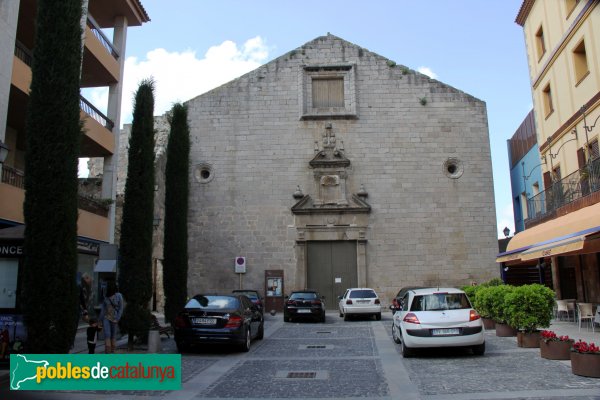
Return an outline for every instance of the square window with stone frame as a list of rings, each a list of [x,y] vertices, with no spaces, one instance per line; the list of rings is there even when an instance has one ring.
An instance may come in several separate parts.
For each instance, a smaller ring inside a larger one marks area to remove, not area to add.
[[[301,119],[319,119],[332,117],[339,118],[348,118],[353,119],[357,118],[357,109],[354,66],[349,64],[347,65],[328,65],[303,66],[301,72],[301,89],[300,91]]]

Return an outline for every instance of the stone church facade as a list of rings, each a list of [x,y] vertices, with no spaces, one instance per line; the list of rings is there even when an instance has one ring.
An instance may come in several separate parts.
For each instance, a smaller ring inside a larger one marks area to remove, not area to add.
[[[235,80],[188,101],[192,145],[189,214],[189,294],[247,288],[270,291],[268,276],[282,276],[283,294],[306,287],[317,288],[325,295],[329,308],[336,308],[336,298],[348,287],[373,287],[387,304],[401,286],[424,285],[458,286],[486,280],[497,275],[495,256],[497,252],[496,225],[486,107],[483,101],[330,34],[314,40]],[[246,273],[236,274],[234,258],[246,257]]]

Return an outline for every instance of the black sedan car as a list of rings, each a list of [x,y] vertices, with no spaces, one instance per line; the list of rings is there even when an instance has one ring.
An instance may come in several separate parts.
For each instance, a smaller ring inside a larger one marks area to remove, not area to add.
[[[233,290],[232,293],[237,294],[239,294],[247,296],[252,302],[252,303],[256,305],[259,310],[259,311],[264,312],[264,307],[262,302],[262,298],[257,290],[243,289],[236,289],[238,290]]]
[[[263,315],[246,295],[234,294],[222,294],[220,295],[197,295],[190,299],[183,310],[178,315],[175,320],[174,327],[175,342],[180,352],[188,351],[192,346],[204,344],[233,344],[237,346],[243,351],[249,351],[252,339],[262,339],[264,335],[264,322]]]
[[[320,296],[318,292],[313,290],[303,290],[301,291],[294,291],[288,296],[286,296],[286,301],[284,307],[284,321],[289,322],[295,319],[315,319],[324,323],[326,318],[325,311],[324,297]]]

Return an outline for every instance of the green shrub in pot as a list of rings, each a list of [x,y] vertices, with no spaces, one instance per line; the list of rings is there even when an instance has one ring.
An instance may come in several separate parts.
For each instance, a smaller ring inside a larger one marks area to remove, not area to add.
[[[533,284],[516,287],[509,293],[505,297],[506,312],[505,313],[508,324],[524,332],[533,332],[541,328],[546,328],[550,326],[550,322],[552,318],[555,295],[553,290],[541,284]]]

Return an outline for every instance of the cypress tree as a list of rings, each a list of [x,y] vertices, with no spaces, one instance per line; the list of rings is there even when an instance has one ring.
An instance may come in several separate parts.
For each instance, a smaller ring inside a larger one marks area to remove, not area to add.
[[[35,44],[30,93],[26,122],[26,160],[24,215],[25,223],[25,256],[21,295],[24,317],[28,332],[28,353],[67,353],[74,337],[79,316],[78,294],[76,281],[77,259],[77,242],[78,158],[81,133],[79,87],[82,56],[81,26],[82,8],[81,0],[38,0],[35,33]]]
[[[189,169],[189,156],[190,146],[187,107],[182,104],[178,103],[173,106],[169,116],[170,131],[167,148],[167,159],[165,171],[165,207],[163,265],[163,284],[165,296],[165,317],[172,324],[178,312],[183,309],[187,299],[188,252],[187,243],[188,239],[187,224],[189,183],[188,179]]]
[[[132,350],[134,336],[145,337],[149,329],[150,321],[149,301],[152,295],[152,277],[151,273],[152,255],[154,180],[154,81],[150,78],[141,82],[135,94],[132,125],[129,145],[127,179],[125,188],[120,241],[119,285],[126,302],[122,323],[129,336],[128,348]]]

